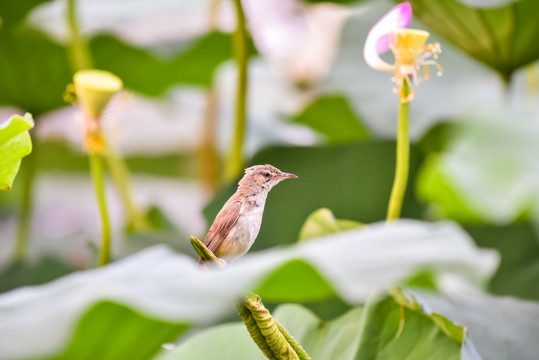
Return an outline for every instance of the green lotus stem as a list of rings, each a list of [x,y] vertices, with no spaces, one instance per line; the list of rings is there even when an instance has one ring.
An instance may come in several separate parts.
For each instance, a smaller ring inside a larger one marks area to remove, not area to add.
[[[268,359],[272,359],[279,360],[274,354],[272,350],[267,343],[265,338],[258,326],[256,321],[248,308],[241,303],[236,305],[236,308],[246,327],[251,337],[256,344],[263,353]]]
[[[268,310],[264,306],[259,296],[255,294],[248,294],[244,299],[242,304],[251,314],[261,335],[265,338],[265,343],[271,350],[276,359],[282,359],[299,360],[300,358],[294,349],[281,331]],[[246,324],[248,330],[250,334],[254,333],[256,337],[252,337],[254,341],[265,354],[266,346],[260,346],[258,342],[262,341],[257,332],[252,329],[253,323],[249,320]]]
[[[128,218],[129,225],[136,231],[143,231],[149,229],[149,225],[145,216],[136,206],[132,199],[128,168],[122,158],[116,154],[112,148],[106,144],[104,155],[114,183],[118,191]],[[93,68],[90,51],[84,38],[80,33],[76,13],[76,7],[75,0],[67,0],[67,16],[71,37],[71,41],[69,47],[72,67],[76,71]]]
[[[395,338],[399,338],[401,335],[404,329],[405,321],[405,310],[406,310],[404,305],[399,305],[400,313],[399,324]]]
[[[387,215],[387,221],[398,219],[400,215],[408,178],[409,168],[410,148],[408,128],[409,118],[409,101],[404,102],[400,101],[399,103],[398,118],[398,129],[396,153],[396,167],[394,180],[389,203]],[[403,80],[403,84],[402,88],[403,94],[403,98],[407,97],[409,93],[409,86],[406,80]]]
[[[132,199],[131,186],[129,178],[129,172],[127,166],[121,157],[114,151],[113,147],[106,142],[105,145],[105,153],[104,155],[114,183],[122,201],[128,218],[128,223],[134,231],[141,231],[148,230],[150,226],[144,214],[141,212]]]
[[[270,313],[264,306],[259,295],[253,294],[248,294],[236,307],[238,313],[242,319],[251,337],[263,353],[268,359],[283,360],[281,359],[298,360],[311,360],[311,358],[297,341],[293,337],[284,326],[272,317]],[[190,239],[191,244],[201,258],[205,261],[213,262],[222,267],[227,265],[220,259],[197,238],[191,234]]]
[[[21,262],[25,260],[27,252],[29,232],[31,227],[31,218],[33,206],[33,189],[36,176],[38,161],[38,152],[36,148],[38,147],[38,142],[34,139],[32,142],[32,152],[26,157],[22,163],[21,179],[22,181],[22,200],[15,245],[15,260]]]
[[[234,36],[234,55],[238,70],[238,75],[235,112],[235,127],[233,141],[226,162],[224,176],[225,181],[232,181],[243,169],[243,146],[245,134],[246,122],[246,109],[248,62],[248,46],[246,24],[246,20],[240,0],[234,0],[237,24]]]
[[[106,200],[104,179],[103,172],[103,160],[100,154],[89,154],[90,169],[99,210],[102,229],[101,245],[100,248],[98,266],[104,266],[110,262],[110,255],[111,241],[110,226]]]
[[[71,40],[69,47],[72,65],[75,71],[92,68],[93,66],[89,51],[86,43],[79,30],[78,21],[76,14],[76,7],[75,0],[67,0],[67,20],[69,27],[71,36]]]
[[[274,320],[279,330],[283,335],[287,341],[297,354],[298,355],[300,360],[311,360],[311,358],[303,348],[288,331],[282,324],[275,319]]]

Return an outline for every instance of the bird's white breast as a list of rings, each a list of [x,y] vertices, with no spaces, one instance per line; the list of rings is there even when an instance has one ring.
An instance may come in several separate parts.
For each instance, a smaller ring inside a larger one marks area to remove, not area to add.
[[[264,210],[264,206],[259,206],[257,207],[253,207],[250,211],[246,212],[242,215],[244,218],[247,225],[247,231],[249,234],[249,239],[248,243],[247,250],[252,246],[259,232],[261,225]]]
[[[248,251],[255,241],[260,229],[264,207],[262,206],[247,208],[244,205],[240,211],[238,220],[228,236],[235,240],[233,240],[229,253],[229,257],[234,258],[240,257]]]

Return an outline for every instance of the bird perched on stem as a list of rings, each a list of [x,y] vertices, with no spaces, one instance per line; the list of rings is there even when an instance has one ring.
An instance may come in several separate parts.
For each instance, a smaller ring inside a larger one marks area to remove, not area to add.
[[[240,257],[248,251],[254,242],[260,230],[266,198],[270,190],[282,180],[298,177],[293,174],[283,172],[271,165],[256,165],[246,169],[245,174],[239,182],[237,190],[224,205],[217,215],[204,240],[204,245],[218,257],[232,260]],[[199,265],[205,262],[200,258]]]

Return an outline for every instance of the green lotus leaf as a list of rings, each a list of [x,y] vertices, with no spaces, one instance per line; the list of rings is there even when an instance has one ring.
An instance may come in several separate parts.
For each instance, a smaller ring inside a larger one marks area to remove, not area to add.
[[[351,220],[336,219],[331,210],[325,208],[317,210],[311,214],[309,216],[300,230],[299,239],[301,241],[323,236],[334,233],[363,226],[361,223]]]
[[[20,0],[16,1],[0,1],[0,12],[1,26],[6,27],[15,25],[25,18],[31,10],[35,7],[44,3],[50,2],[53,0]]]
[[[539,59],[539,48],[536,44],[539,33],[537,18],[539,11],[539,2],[535,0],[505,1],[472,1],[447,0],[441,1],[419,0],[410,0],[414,13],[423,23],[448,40],[454,45],[476,59],[496,70],[505,80],[509,81],[514,71],[523,66]],[[467,5],[472,3],[479,7]]]
[[[383,223],[332,235],[280,249],[274,249],[248,255],[224,269],[201,271],[191,257],[174,253],[163,246],[150,248],[102,268],[74,273],[47,284],[16,289],[0,295],[0,358],[73,358],[73,354],[87,354],[76,359],[96,359],[94,349],[98,349],[102,359],[122,358],[141,359],[160,348],[159,342],[165,342],[189,329],[217,322],[234,314],[234,305],[246,292],[257,291],[266,303],[291,298],[295,301],[313,301],[323,296],[335,296],[352,305],[362,304],[370,294],[382,291],[402,282],[419,269],[430,268],[435,272],[469,279],[479,285],[486,282],[497,264],[497,255],[490,251],[477,249],[467,235],[455,225],[445,223],[433,224],[414,221],[403,221],[387,225]],[[309,292],[298,291],[298,282],[304,282],[320,288]],[[292,276],[281,269],[298,270],[297,276]],[[116,304],[120,307],[100,306],[104,302]],[[140,348],[140,355],[131,356]]]
[[[277,308],[273,315],[294,337],[313,359],[349,360],[358,359],[446,359],[460,359],[462,354],[470,355],[467,359],[479,359],[478,355],[468,351],[470,344],[464,344],[465,329],[439,314],[429,315],[419,308],[414,309],[406,308],[404,314],[404,326],[401,334],[397,335],[401,321],[400,304],[390,298],[372,299],[365,307],[355,307],[337,318],[327,322],[323,321],[311,312],[300,305],[283,305]],[[240,353],[243,359],[265,359],[249,337],[244,325],[240,323],[217,326],[194,336],[172,351],[164,351],[155,360],[219,359],[226,360],[237,359]],[[452,333],[458,333],[458,339],[452,337]],[[446,331],[447,327],[452,330],[451,336]],[[213,346],[203,346],[211,342]]]
[[[327,95],[319,98],[308,105],[299,113],[292,117],[292,122],[303,124],[322,134],[332,143],[340,143],[365,140],[370,137],[369,131],[355,112],[350,105],[347,99],[342,95],[337,94],[333,95]]]
[[[34,126],[34,122],[30,113],[23,116],[15,115],[8,119],[4,124],[0,125],[0,190],[7,190],[11,189],[14,179],[18,172],[21,163],[21,159],[32,151],[32,145],[30,136],[28,130]]]

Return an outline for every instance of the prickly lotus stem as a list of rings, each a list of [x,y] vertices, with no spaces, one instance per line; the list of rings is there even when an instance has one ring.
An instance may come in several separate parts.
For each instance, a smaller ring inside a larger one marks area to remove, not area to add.
[[[238,313],[242,319],[251,337],[256,344],[268,359],[278,359],[274,354],[272,350],[269,345],[268,345],[264,336],[261,332],[258,326],[256,321],[250,311],[242,302],[236,305]]]
[[[285,328],[275,320],[273,318],[270,313],[264,306],[259,296],[255,294],[248,294],[244,299],[242,304],[238,305],[238,311],[243,319],[252,338],[259,347],[269,359],[310,360],[309,356]],[[269,355],[268,347],[273,352]]]
[[[264,306],[259,295],[253,294],[248,294],[236,307],[238,313],[242,319],[251,337],[266,357],[272,360],[311,360],[311,358],[287,330],[285,327],[272,317],[270,313]],[[226,266],[225,262],[219,258],[210,250],[197,238],[191,235],[190,240],[192,246],[204,262],[210,262],[216,264],[220,267]]]
[[[303,348],[288,331],[286,328],[275,319],[274,320],[279,330],[298,355],[300,360],[311,360],[311,358]]]

